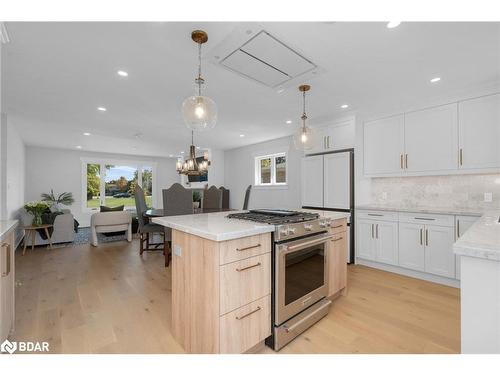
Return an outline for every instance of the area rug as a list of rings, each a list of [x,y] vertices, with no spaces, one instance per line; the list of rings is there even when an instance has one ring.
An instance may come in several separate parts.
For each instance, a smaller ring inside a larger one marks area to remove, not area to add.
[[[76,245],[80,245],[87,244],[91,242],[91,227],[84,227],[83,228],[79,228],[77,233],[75,233],[75,238],[73,244]],[[100,243],[105,243],[119,241],[123,241],[127,239],[126,234],[120,235],[110,236],[106,236],[100,233],[97,233],[98,241]]]

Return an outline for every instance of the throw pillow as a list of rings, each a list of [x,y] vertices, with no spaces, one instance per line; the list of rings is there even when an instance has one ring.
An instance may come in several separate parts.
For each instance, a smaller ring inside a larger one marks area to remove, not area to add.
[[[100,208],[100,212],[104,212],[119,211],[123,211],[124,209],[124,205],[119,206],[115,207],[111,207],[103,206],[101,204]]]

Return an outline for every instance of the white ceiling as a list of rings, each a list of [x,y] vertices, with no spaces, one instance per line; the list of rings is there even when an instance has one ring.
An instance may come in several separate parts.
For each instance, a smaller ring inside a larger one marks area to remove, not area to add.
[[[238,75],[212,62],[213,53],[235,39],[247,38],[263,28],[320,67],[320,73],[306,80],[312,85],[308,101],[308,114],[312,124],[323,124],[342,114],[341,104],[348,103],[351,111],[406,106],[415,101],[441,96],[449,92],[497,81],[500,77],[500,23],[403,23],[395,29],[389,29],[382,23],[195,23],[6,23],[12,43],[4,45],[3,56],[4,107],[27,144],[74,149],[79,144],[84,150],[157,156],[177,155],[189,145],[190,133],[183,123],[180,109],[183,99],[194,92],[194,80],[197,68],[197,47],[190,39],[191,30],[201,28],[209,33],[209,41],[203,48],[205,58],[203,70],[207,85],[205,93],[217,102],[220,117],[215,129],[195,136],[195,143],[203,147],[227,149],[280,137],[293,133],[301,113],[301,98],[295,82],[281,93]],[[121,78],[115,73],[120,69],[129,72],[128,78]],[[436,76],[443,77],[439,84],[430,84],[429,79]],[[107,107],[107,112],[96,111],[97,106]],[[287,119],[293,119],[293,125],[284,124]],[[84,136],[82,132],[91,132],[91,136]]]

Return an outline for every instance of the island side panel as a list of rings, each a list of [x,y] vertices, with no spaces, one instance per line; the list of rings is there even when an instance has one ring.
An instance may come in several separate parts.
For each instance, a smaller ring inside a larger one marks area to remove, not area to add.
[[[182,232],[173,229],[172,246],[173,250],[172,263],[172,331],[174,336],[188,353],[219,353],[219,243]]]

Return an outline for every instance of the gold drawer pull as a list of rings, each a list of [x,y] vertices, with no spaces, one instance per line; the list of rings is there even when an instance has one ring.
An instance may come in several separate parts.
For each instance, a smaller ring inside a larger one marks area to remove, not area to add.
[[[260,266],[262,264],[259,262],[253,265],[242,268],[237,268],[236,271],[240,272],[246,270],[256,267]]]
[[[6,270],[1,272],[1,277],[5,277],[9,275],[10,274],[11,266],[11,256],[10,251],[11,253],[11,248],[9,243],[2,243],[1,248],[6,248],[6,262],[5,260],[6,266]]]
[[[242,251],[249,250],[255,248],[257,248],[261,246],[260,242],[259,244],[255,245],[242,248],[236,248],[236,251]]]
[[[332,229],[340,228],[344,226],[342,223],[341,225],[333,226]]]
[[[261,310],[261,308],[259,305],[256,309],[248,313],[241,316],[236,316],[237,321],[238,320],[241,320]]]
[[[340,237],[336,239],[331,240],[334,242],[338,241],[343,239],[343,237]]]

